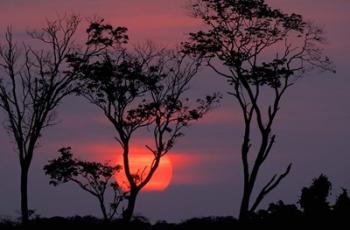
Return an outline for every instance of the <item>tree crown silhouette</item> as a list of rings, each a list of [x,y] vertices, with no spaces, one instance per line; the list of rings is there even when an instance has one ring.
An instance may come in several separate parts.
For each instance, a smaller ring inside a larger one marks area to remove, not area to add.
[[[257,194],[256,198],[252,201],[252,195],[260,169],[268,157],[276,138],[273,132],[273,124],[280,108],[281,100],[288,88],[303,74],[310,69],[317,68],[324,70],[333,70],[332,62],[323,55],[321,46],[324,41],[321,29],[304,21],[301,15],[295,14],[287,14],[278,9],[274,9],[262,0],[192,0],[191,5],[193,16],[202,20],[206,27],[196,33],[191,33],[188,41],[183,43],[183,48],[185,52],[196,57],[202,58],[203,62],[220,76],[226,79],[231,88],[229,95],[233,96],[238,103],[242,112],[244,123],[243,138],[241,148],[241,154],[243,169],[244,188],[240,211],[240,219],[246,219],[250,213],[254,212],[266,195],[270,193],[290,173],[291,163],[283,173],[273,175]],[[258,140],[252,139],[252,133],[255,129],[258,134]],[[256,152],[252,153],[252,146],[256,147]]]
[[[80,186],[84,190],[88,192],[97,198],[105,221],[110,221],[117,213],[118,207],[125,197],[124,193],[116,180],[116,174],[123,168],[119,165],[112,166],[107,163],[102,164],[98,162],[84,161],[74,158],[70,147],[69,147],[59,149],[59,157],[48,162],[44,167],[45,174],[49,175],[50,179],[49,183],[55,186],[69,182],[73,182]],[[108,210],[105,203],[105,198],[108,188],[110,188],[113,194]]]
[[[59,18],[55,20],[47,21],[47,25],[40,30],[35,30],[28,33],[29,37],[35,41],[39,41],[42,46],[42,49],[34,49],[29,41],[20,46],[15,42],[11,28],[6,31],[4,44],[0,45],[0,70],[3,71],[0,77],[0,107],[5,114],[7,119],[6,128],[10,136],[14,139],[21,168],[21,211],[23,223],[27,223],[29,218],[28,197],[27,187],[29,170],[31,165],[35,150],[38,146],[38,142],[44,129],[56,123],[56,115],[55,110],[65,97],[75,92],[75,85],[73,76],[66,72],[66,55],[70,53],[73,49],[74,43],[74,37],[81,19],[77,16],[73,15],[68,17]]]
[[[330,206],[328,200],[327,200],[332,188],[331,182],[329,180],[325,175],[320,175],[319,177],[314,179],[312,183],[309,187],[305,187],[302,189],[302,193],[300,198],[299,203],[305,214],[317,217],[318,218],[322,216],[324,216],[329,213],[330,209]]]
[[[86,50],[73,54],[69,58],[73,73],[78,77],[80,89],[79,93],[100,109],[113,126],[117,134],[116,139],[122,148],[123,154],[123,167],[129,186],[128,205],[124,212],[124,218],[129,221],[133,212],[137,196],[140,191],[151,179],[159,165],[161,158],[173,148],[176,140],[183,135],[183,128],[188,126],[193,121],[200,119],[218,100],[220,96],[216,94],[207,96],[203,99],[199,99],[194,103],[184,96],[188,89],[190,81],[198,71],[199,59],[190,58],[186,55],[176,50],[170,50],[157,48],[151,43],[136,47],[130,50],[123,46],[127,41],[126,29],[119,29],[120,34],[101,32],[98,28],[97,30],[88,30],[89,33]],[[151,137],[151,141],[145,147],[153,158],[151,164],[133,173],[130,167],[133,163],[129,160],[130,150],[130,143],[134,138],[136,132],[144,129]],[[110,31],[117,31],[110,25],[100,21],[91,23],[96,27]],[[98,52],[100,47],[109,46],[105,53]]]

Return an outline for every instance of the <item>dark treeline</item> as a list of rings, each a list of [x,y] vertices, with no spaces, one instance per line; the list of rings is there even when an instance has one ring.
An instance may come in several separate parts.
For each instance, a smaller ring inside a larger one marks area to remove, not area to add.
[[[64,218],[62,217],[42,218],[38,216],[32,219],[29,223],[29,227],[102,227],[105,229],[143,229],[147,230],[182,229],[239,229],[249,227],[258,227],[281,228],[287,229],[294,228],[323,226],[346,226],[349,220],[350,214],[350,199],[346,189],[342,189],[342,193],[337,194],[334,204],[330,204],[329,200],[332,188],[331,183],[326,176],[322,175],[314,179],[310,185],[302,189],[298,201],[294,204],[286,204],[281,200],[275,203],[271,203],[266,210],[262,209],[252,214],[247,222],[243,223],[232,217],[206,217],[189,219],[177,224],[164,221],[158,221],[152,225],[144,216],[134,216],[131,221],[127,223],[121,219],[115,219],[109,222],[103,220],[92,216],[86,216],[82,217],[78,216]],[[21,227],[20,223],[13,221],[3,219],[0,224],[1,229],[13,229]]]

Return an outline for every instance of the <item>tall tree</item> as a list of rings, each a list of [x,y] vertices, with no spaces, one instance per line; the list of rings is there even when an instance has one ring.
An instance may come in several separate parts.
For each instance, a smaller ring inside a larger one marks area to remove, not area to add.
[[[115,178],[116,174],[121,170],[121,165],[112,166],[107,163],[102,164],[98,162],[84,161],[74,158],[70,147],[68,147],[59,149],[59,157],[48,162],[44,167],[45,174],[50,175],[50,184],[56,186],[63,183],[72,182],[76,184],[85,191],[97,198],[105,222],[111,221],[116,214],[120,204],[124,199],[125,195]],[[107,193],[109,187],[113,196],[110,200],[109,206],[106,205]]]
[[[257,194],[256,198],[252,201],[252,196],[259,173],[261,168],[268,157],[275,142],[276,136],[273,131],[273,125],[280,107],[281,100],[288,88],[294,84],[295,80],[307,71],[314,67],[326,70],[332,70],[332,64],[328,58],[323,56],[320,47],[324,41],[322,30],[304,21],[301,15],[284,13],[278,9],[274,9],[267,5],[264,0],[193,0],[191,4],[193,15],[204,22],[206,29],[195,33],[191,33],[189,41],[184,43],[184,51],[206,59],[206,64],[220,76],[226,79],[232,90],[229,93],[238,103],[242,112],[244,123],[243,141],[241,147],[241,157],[243,168],[243,176],[244,186],[239,218],[246,219],[250,213],[254,212],[265,196],[271,192],[287,175],[291,170],[290,164],[283,173],[274,175]],[[258,138],[252,139],[252,133],[258,133]]]
[[[197,72],[199,61],[187,59],[184,55],[170,51],[156,49],[149,43],[143,47],[128,51],[120,45],[127,42],[126,29],[113,27],[99,22],[92,24],[88,30],[90,39],[87,44],[90,51],[89,45],[98,46],[102,43],[110,45],[111,49],[107,52],[97,55],[89,55],[87,51],[80,54],[72,55],[71,60],[73,71],[81,80],[81,94],[101,110],[114,127],[117,134],[116,139],[123,151],[123,167],[129,187],[127,199],[128,203],[123,213],[124,220],[129,221],[133,214],[138,193],[150,182],[159,165],[162,157],[168,153],[174,145],[175,141],[182,135],[182,131],[191,121],[200,119],[217,99],[217,95],[207,97],[203,100],[198,100],[198,105],[193,107],[184,96],[191,80]],[[135,133],[143,130],[151,134],[152,140],[146,147],[153,158],[152,163],[145,168],[134,172],[130,169],[133,163],[130,159],[130,149],[131,141],[135,139]]]
[[[6,31],[4,44],[0,46],[0,67],[1,71],[0,80],[0,107],[6,115],[8,121],[6,127],[10,135],[14,138],[20,163],[21,175],[21,206],[22,222],[27,223],[29,218],[28,209],[28,194],[27,190],[28,180],[28,174],[34,153],[42,133],[43,129],[54,124],[55,118],[55,109],[65,96],[69,95],[74,89],[71,76],[65,72],[65,57],[72,49],[73,41],[73,37],[80,21],[79,17],[75,16],[71,16],[52,21],[49,21],[43,29],[29,33],[30,38],[38,40],[43,49],[39,51],[28,44],[20,46],[15,43],[13,39],[13,34],[10,28]]]

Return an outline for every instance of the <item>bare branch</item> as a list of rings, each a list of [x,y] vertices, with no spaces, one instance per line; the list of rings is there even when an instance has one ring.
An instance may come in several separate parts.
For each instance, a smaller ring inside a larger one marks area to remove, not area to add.
[[[269,193],[280,184],[280,183],[289,173],[291,169],[292,164],[289,164],[284,173],[280,175],[277,178],[277,175],[274,175],[270,181],[264,186],[259,194],[256,199],[250,210],[250,212],[254,212],[258,206],[265,196]]]

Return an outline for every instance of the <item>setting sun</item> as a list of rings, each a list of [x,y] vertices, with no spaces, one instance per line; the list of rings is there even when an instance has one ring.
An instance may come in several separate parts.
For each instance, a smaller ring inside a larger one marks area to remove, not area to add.
[[[171,160],[166,154],[161,160],[158,168],[149,183],[145,187],[142,191],[162,191],[166,189],[169,185],[171,181],[173,169]],[[141,173],[143,171],[145,176],[148,172],[153,159],[153,155],[148,150],[140,148],[131,148],[129,159],[130,159],[130,165],[132,174],[138,173],[137,172]],[[126,190],[128,189],[128,185],[126,177],[123,170],[117,174],[117,180],[121,187]],[[122,156],[118,155],[117,159],[117,163],[122,165]]]
[[[168,157],[170,156],[166,155],[161,158],[159,166],[156,171],[149,183],[141,191],[162,191],[166,189],[170,184],[172,180],[173,176],[173,164],[175,163],[181,165],[183,159]],[[105,143],[101,144],[97,144],[80,146],[76,145],[75,149],[79,152],[79,151],[92,154],[89,156],[93,160],[100,162],[109,162],[123,166],[123,161],[121,149],[120,149],[114,144],[108,144]],[[140,143],[130,148],[130,166],[132,174],[144,171],[145,175],[148,171],[153,159],[152,153],[143,146],[144,145]],[[123,169],[117,174],[116,178],[118,182],[123,189],[127,190],[128,186],[127,180]]]

